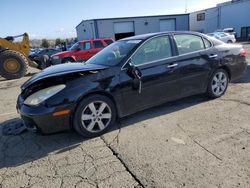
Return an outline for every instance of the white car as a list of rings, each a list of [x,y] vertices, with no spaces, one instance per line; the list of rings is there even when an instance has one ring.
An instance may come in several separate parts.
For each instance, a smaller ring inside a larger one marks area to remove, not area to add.
[[[235,43],[236,41],[235,36],[228,33],[222,32],[216,32],[212,33],[209,33],[208,35],[216,38],[226,43]]]

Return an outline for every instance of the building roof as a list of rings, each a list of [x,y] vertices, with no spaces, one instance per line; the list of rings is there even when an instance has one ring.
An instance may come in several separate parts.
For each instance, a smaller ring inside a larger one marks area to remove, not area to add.
[[[163,15],[157,15],[145,16],[141,16],[127,17],[123,17],[107,18],[102,18],[94,19],[82,20],[76,27],[76,28],[84,22],[87,21],[95,21],[104,20],[108,20],[123,19],[129,19],[140,18],[144,18],[159,17],[169,17],[184,16],[189,16],[189,13],[184,13],[186,14],[179,14]]]

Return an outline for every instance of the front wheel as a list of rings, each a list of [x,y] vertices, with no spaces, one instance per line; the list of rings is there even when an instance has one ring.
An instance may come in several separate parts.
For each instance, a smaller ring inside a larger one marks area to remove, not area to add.
[[[81,135],[85,137],[94,137],[99,136],[103,134],[115,123],[116,117],[116,109],[114,103],[108,98],[104,96],[100,95],[93,95],[82,100],[78,106],[74,115],[73,124],[74,129]]]
[[[215,71],[210,79],[209,84],[208,82],[208,87],[207,92],[208,96],[212,98],[217,98],[223,96],[226,91],[228,86],[229,80],[228,73],[223,69],[219,69]]]

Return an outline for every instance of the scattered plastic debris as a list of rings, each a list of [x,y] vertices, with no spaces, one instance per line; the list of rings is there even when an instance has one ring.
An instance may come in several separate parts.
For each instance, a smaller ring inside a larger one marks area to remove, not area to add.
[[[27,130],[27,129],[24,124],[22,120],[20,119],[17,119],[7,122],[3,125],[2,132],[3,135],[18,135],[22,133]]]

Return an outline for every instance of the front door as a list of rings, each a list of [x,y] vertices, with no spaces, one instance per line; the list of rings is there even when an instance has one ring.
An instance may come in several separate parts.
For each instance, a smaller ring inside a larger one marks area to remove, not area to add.
[[[76,52],[75,51],[75,56],[76,60],[86,60],[90,58],[91,57],[92,57],[91,49],[92,49],[91,43],[90,41],[86,41],[86,42],[81,43],[78,48]]]
[[[123,69],[120,74],[120,88],[122,92],[123,102],[123,109],[127,113],[122,115],[127,115],[154,105],[162,103],[166,101],[171,100],[178,98],[180,92],[179,83],[179,76],[178,65],[172,62],[172,57],[173,55],[171,41],[168,35],[162,36],[151,39],[144,43],[132,56],[129,62],[135,66],[138,67],[141,73],[141,87],[138,79],[132,78],[128,72],[128,62]]]

